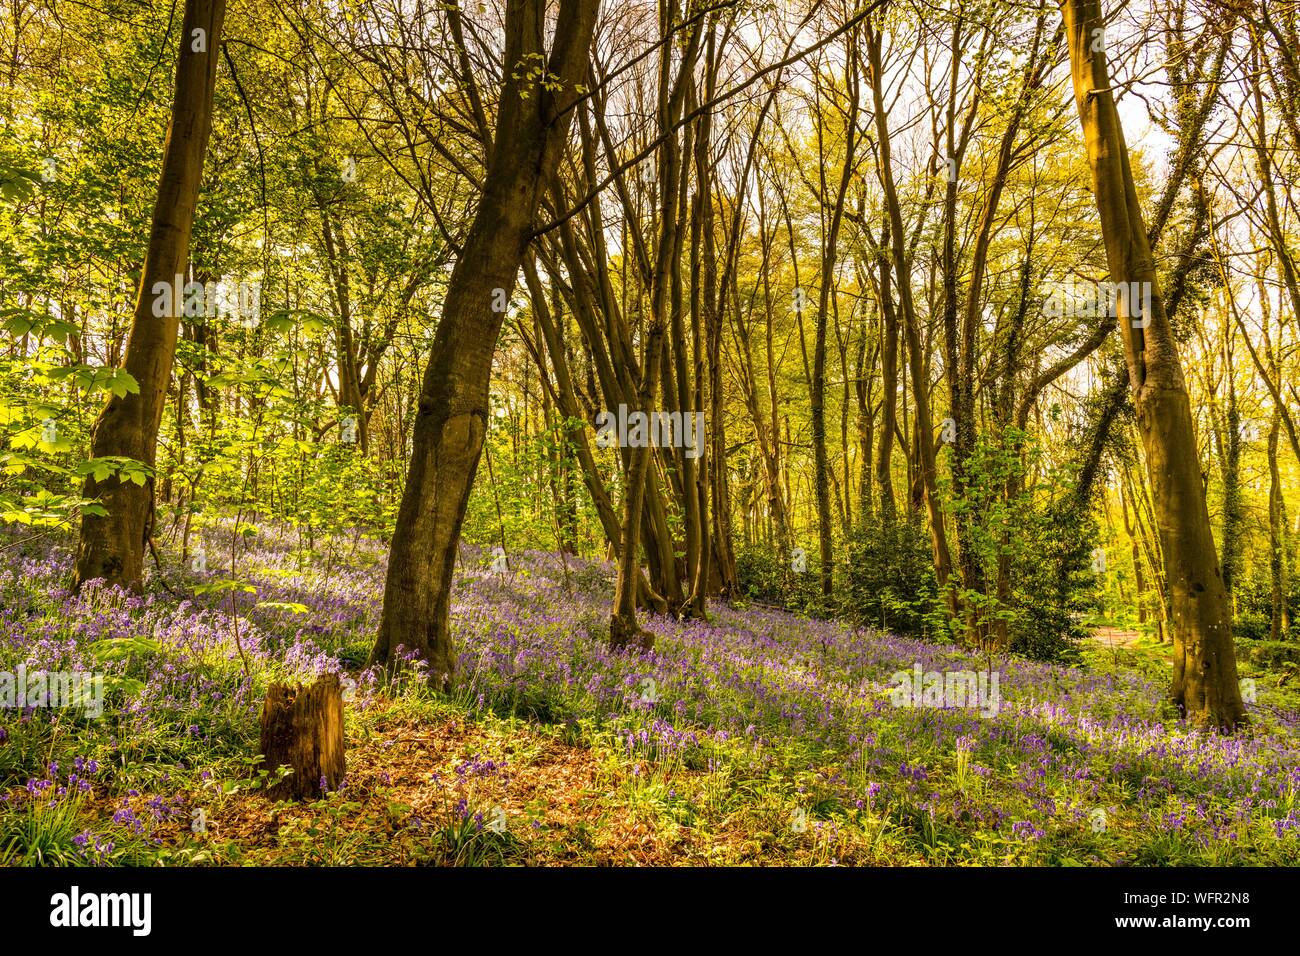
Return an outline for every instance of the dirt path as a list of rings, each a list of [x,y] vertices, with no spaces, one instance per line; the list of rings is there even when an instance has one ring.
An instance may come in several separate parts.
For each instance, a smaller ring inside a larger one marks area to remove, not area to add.
[[[1110,627],[1099,627],[1092,632],[1091,639],[1108,647],[1129,647],[1136,643],[1141,637],[1140,632]]]

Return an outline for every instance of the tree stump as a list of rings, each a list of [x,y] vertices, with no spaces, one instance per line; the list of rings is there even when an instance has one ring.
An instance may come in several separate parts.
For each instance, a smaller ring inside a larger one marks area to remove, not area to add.
[[[335,790],[341,785],[345,772],[342,693],[339,678],[334,674],[325,674],[311,686],[274,684],[268,689],[261,716],[261,739],[262,767],[272,772],[282,766],[290,767],[293,772],[266,790],[268,798],[306,800],[320,797],[324,789]]]

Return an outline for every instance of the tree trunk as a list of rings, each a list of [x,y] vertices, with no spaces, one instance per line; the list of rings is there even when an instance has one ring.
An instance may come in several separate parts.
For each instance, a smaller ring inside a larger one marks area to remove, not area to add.
[[[675,80],[672,71],[673,58],[667,45],[660,50],[657,126],[664,131],[657,158],[660,199],[660,226],[653,271],[650,277],[650,316],[635,409],[652,416],[662,374],[667,386],[673,373],[663,345],[670,317],[680,315],[681,190],[684,184],[683,155],[674,124],[682,112],[701,38],[702,24],[699,20],[687,39]],[[610,620],[610,645],[616,648],[636,647],[648,650],[653,636],[641,630],[636,619],[636,581],[640,557],[640,536],[643,511],[659,526],[664,520],[651,510],[663,507],[653,479],[655,448],[627,448],[627,475],[622,523],[623,550],[619,561],[615,597]],[[672,593],[667,595],[674,611],[679,611],[684,603],[672,548],[662,551],[672,540],[665,534],[653,543],[647,535],[647,552],[653,570],[655,556],[649,547],[656,542],[660,548],[660,577]],[[671,33],[678,13],[675,5],[661,7],[661,28],[665,37]],[[664,451],[665,460],[672,460],[671,449]],[[677,340],[674,345],[683,349],[686,343]]]
[[[849,95],[845,120],[844,158],[826,233],[821,263],[812,375],[810,381],[810,408],[815,474],[815,495],[817,511],[821,593],[827,602],[832,598],[834,560],[830,500],[830,467],[826,445],[825,400],[826,338],[830,311],[835,293],[838,242],[843,221],[847,191],[854,173],[859,89],[855,33],[850,33],[846,41],[847,64],[845,74]],[[823,161],[821,181],[823,198],[828,192]],[[818,135],[820,147],[822,134],[819,126]]]
[[[1121,510],[1125,531],[1130,541],[1130,550],[1134,573],[1134,582],[1138,620],[1138,624],[1144,624],[1147,618],[1146,597],[1147,587],[1143,570],[1141,550],[1136,529],[1130,514],[1128,497],[1123,482],[1120,487]]]
[[[173,103],[147,249],[122,368],[134,378],[139,391],[109,398],[92,428],[90,458],[121,457],[141,462],[152,468],[156,461],[156,444],[174,359],[184,298],[182,277],[187,266],[193,221],[211,126],[217,61],[225,10],[225,0],[186,0]],[[77,554],[75,586],[100,577],[110,584],[138,590],[142,584],[144,557],[153,519],[153,478],[141,486],[112,475],[101,481],[86,479],[83,496],[101,501],[107,516],[83,515]],[[155,316],[158,284],[169,290],[165,315]]]
[[[898,359],[899,345],[898,322],[890,287],[890,269],[886,249],[890,246],[888,225],[885,225],[878,255],[880,312],[884,330],[882,358],[882,420],[876,465],[882,523],[888,526],[894,523],[897,512],[892,476],[892,466],[894,434],[897,427]]]
[[[1220,566],[1230,610],[1234,603],[1234,590],[1244,557],[1244,535],[1245,505],[1243,498],[1241,471],[1243,447],[1242,422],[1235,386],[1231,336],[1232,326],[1225,322],[1223,329],[1223,355],[1226,384],[1226,409],[1221,422],[1216,414],[1211,417],[1220,427],[1212,428],[1216,433],[1215,442],[1218,447],[1224,494],[1221,534]],[[1209,394],[1217,394],[1218,388],[1209,388]]]
[[[541,0],[509,0],[506,11],[505,76],[496,128],[480,203],[449,281],[443,309],[424,376],[414,428],[412,455],[391,547],[379,633],[371,655],[372,664],[389,665],[402,649],[427,663],[429,680],[437,686],[449,686],[454,670],[449,630],[450,592],[460,532],[487,428],[489,382],[493,356],[510,295],[532,234],[541,196],[559,165],[580,83],[585,80],[598,0],[561,0],[544,86],[515,65],[543,56],[546,4]]]
[[[867,19],[865,23],[880,175],[889,221],[889,235],[895,275],[897,282],[914,404],[913,441],[914,466],[912,492],[913,509],[924,505],[928,514],[936,579],[939,591],[944,595],[950,616],[955,620],[959,614],[956,592],[950,585],[952,560],[942,503],[939,497],[934,426],[930,403],[928,370],[923,349],[920,325],[911,285],[911,267],[900,203],[893,175],[887,112],[885,108],[881,55],[881,39]]]
[[[1271,421],[1268,444],[1268,457],[1270,478],[1269,493],[1269,527],[1271,592],[1270,639],[1275,641],[1283,639],[1289,631],[1288,594],[1288,574],[1287,515],[1277,454],[1279,442],[1280,415],[1275,411]]]
[[[1218,563],[1202,481],[1191,411],[1176,343],[1165,314],[1109,76],[1105,52],[1099,42],[1103,22],[1099,0],[1066,0],[1062,7],[1068,40],[1076,104],[1079,111],[1112,283],[1138,283],[1145,310],[1132,309],[1137,295],[1117,296],[1138,426],[1143,440],[1165,563],[1174,647],[1174,677],[1170,695],[1180,712],[1196,725],[1231,730],[1246,721],[1233,653],[1228,600]]]

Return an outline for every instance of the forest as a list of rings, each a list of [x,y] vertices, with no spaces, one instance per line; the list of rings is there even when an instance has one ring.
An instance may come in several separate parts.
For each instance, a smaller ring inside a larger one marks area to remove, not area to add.
[[[1300,90],[1300,2],[1277,0],[0,0],[0,867],[483,866],[1272,867],[1300,861]]]

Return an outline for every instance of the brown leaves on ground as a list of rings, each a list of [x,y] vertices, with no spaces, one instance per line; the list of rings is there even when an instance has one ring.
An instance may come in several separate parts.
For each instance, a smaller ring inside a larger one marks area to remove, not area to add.
[[[162,841],[166,862],[226,865],[573,865],[648,866],[861,863],[879,862],[877,854],[858,839],[812,820],[807,834],[792,836],[788,807],[736,799],[734,780],[678,766],[665,770],[597,746],[590,749],[565,742],[561,728],[449,714],[430,717],[381,700],[348,720],[346,787],[327,798],[304,803],[273,803],[260,790],[245,788],[223,794],[217,784],[163,796],[172,813],[149,823],[148,836]],[[149,819],[148,796],[96,798],[92,815],[106,819],[127,805],[143,820]],[[192,819],[201,810],[204,832],[193,833]]]
[[[193,794],[194,807],[209,799],[215,804],[207,813],[208,837],[216,863],[406,865],[444,862],[436,851],[437,832],[463,817],[456,805],[464,798],[466,811],[487,829],[498,818],[511,838],[505,862],[536,864],[575,862],[577,846],[566,852],[566,835],[594,822],[598,759],[591,751],[565,744],[552,735],[513,725],[508,736],[485,725],[456,717],[433,721],[383,710],[368,716],[359,734],[348,734],[346,787],[328,798],[307,803],[273,804],[255,789],[222,798]],[[186,843],[196,838],[182,830],[171,838]]]

